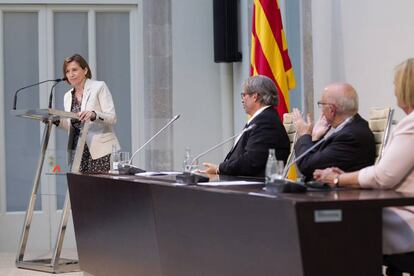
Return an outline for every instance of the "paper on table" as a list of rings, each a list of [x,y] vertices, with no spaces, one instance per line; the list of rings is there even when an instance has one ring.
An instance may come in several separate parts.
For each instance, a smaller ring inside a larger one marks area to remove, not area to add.
[[[233,186],[250,185],[255,185],[264,184],[263,182],[245,181],[224,181],[222,182],[205,182],[197,183],[197,185],[206,186]]]
[[[149,172],[137,173],[134,175],[139,176],[154,176],[171,175],[176,175],[182,173],[180,172],[167,172],[163,171],[161,172]]]

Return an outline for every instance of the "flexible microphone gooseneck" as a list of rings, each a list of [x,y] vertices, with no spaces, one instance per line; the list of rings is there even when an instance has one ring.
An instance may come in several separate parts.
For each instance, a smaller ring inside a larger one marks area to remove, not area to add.
[[[198,183],[199,182],[208,182],[210,178],[197,174],[195,174],[191,172],[183,172],[182,174],[176,175],[176,179],[178,183],[186,184],[189,185],[193,185]],[[240,132],[230,137],[199,154],[193,159],[190,165],[191,168],[197,160],[201,157],[205,155],[215,149],[230,141],[231,140],[240,135],[240,136],[246,132],[251,130],[256,127],[256,124],[253,124],[245,128]]]
[[[179,114],[174,117],[162,128],[155,134],[146,142],[139,148],[135,151],[128,162],[129,163],[124,164],[120,164],[118,165],[118,169],[120,174],[135,175],[133,174],[145,172],[145,170],[144,170],[132,165],[133,158],[134,158],[136,154],[140,151],[149,143],[155,138],[170,125],[181,116]]]
[[[347,118],[342,126],[338,127],[328,136],[325,135],[324,137],[315,144],[309,148],[304,152],[300,155],[294,159],[290,163],[286,165],[284,170],[283,173],[284,177],[286,175],[291,166],[308,154],[311,151],[321,144],[323,142],[336,133],[342,129],[347,125],[353,120],[353,116]]]
[[[292,160],[289,164],[286,165],[283,172],[283,176],[285,176],[292,165],[294,164],[305,156],[311,151],[321,144],[323,142],[326,140],[325,137],[324,138],[320,140],[315,144],[309,148],[304,152],[300,155]]]
[[[43,81],[26,86],[21,88],[16,91],[14,95],[13,106],[13,110],[16,110],[17,102],[17,94],[21,91],[28,88],[42,84],[48,82],[59,82],[63,80],[64,80],[64,78],[62,79],[52,79]]]
[[[64,78],[55,80],[56,82],[51,88],[49,98],[49,104],[48,106],[50,110],[52,107],[53,96],[53,92],[55,87],[56,86],[62,81],[66,81],[67,79],[65,76]]]
[[[134,157],[140,151],[148,144],[154,139],[169,126],[180,117],[180,114],[179,114],[175,116],[163,127],[155,134],[146,142],[139,148],[134,152],[130,159],[128,163],[128,165],[131,165]]]
[[[226,139],[218,144],[217,144],[203,152],[199,154],[194,158],[193,159],[191,163],[191,166],[195,165],[194,164],[197,160],[198,159],[203,156],[215,149],[230,141],[231,140],[240,135],[240,136],[246,132],[250,131],[251,130],[256,127],[256,124],[253,124],[245,128],[240,132]]]

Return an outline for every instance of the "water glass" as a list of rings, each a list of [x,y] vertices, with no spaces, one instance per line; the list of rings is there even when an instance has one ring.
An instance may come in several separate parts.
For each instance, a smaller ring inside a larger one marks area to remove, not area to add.
[[[128,164],[129,162],[129,158],[130,160],[129,155],[130,157],[129,152],[121,151],[119,152],[118,153],[118,166],[122,166]]]
[[[118,151],[117,153],[116,151],[111,153],[110,162],[111,167],[110,172],[115,173],[119,172],[118,171],[118,164],[119,160]]]
[[[187,172],[195,172],[199,170],[199,167],[198,160],[194,160],[196,161],[192,164],[191,163],[186,165],[184,171]]]
[[[284,162],[280,160],[276,160],[276,166],[275,173],[273,177],[273,179],[283,179],[284,177],[283,173],[284,171]]]
[[[128,163],[129,161],[129,152],[126,152],[116,151],[111,154],[111,172],[113,172],[115,173],[119,171],[119,167]]]

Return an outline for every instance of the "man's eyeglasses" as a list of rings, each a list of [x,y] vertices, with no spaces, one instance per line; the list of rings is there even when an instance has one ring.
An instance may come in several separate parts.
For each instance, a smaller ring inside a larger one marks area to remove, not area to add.
[[[325,105],[330,105],[334,106],[335,105],[331,103],[327,103],[318,101],[317,104],[319,108],[320,108]]]
[[[241,93],[240,94],[242,99],[247,95],[252,95],[257,92],[249,93],[243,92]]]
[[[241,98],[244,98],[247,94],[248,96],[248,93],[242,92],[241,94],[240,92]]]

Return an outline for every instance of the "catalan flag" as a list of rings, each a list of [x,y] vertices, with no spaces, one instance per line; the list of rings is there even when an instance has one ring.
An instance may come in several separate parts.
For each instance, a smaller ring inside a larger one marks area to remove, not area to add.
[[[278,89],[279,97],[279,102],[277,110],[282,121],[283,119],[283,114],[289,112],[290,108],[289,94],[289,90],[294,89],[296,84],[292,65],[288,53],[288,49],[283,26],[280,8],[277,0],[254,0],[252,27],[251,70],[251,75],[265,75],[271,78],[275,83]],[[288,178],[296,181],[297,175],[296,166],[292,166],[288,173]]]
[[[277,110],[281,119],[284,113],[289,112],[290,107],[289,96],[289,90],[293,89],[296,85],[292,65],[288,53],[288,49],[283,27],[281,15],[278,0],[254,0],[253,23],[252,29],[251,68],[251,75],[264,75],[270,77],[275,83],[279,92],[279,103]]]

